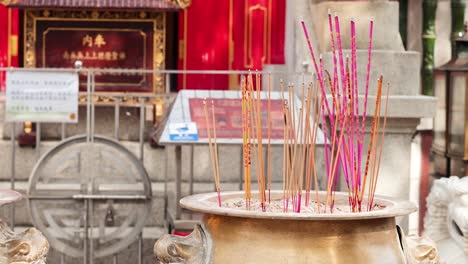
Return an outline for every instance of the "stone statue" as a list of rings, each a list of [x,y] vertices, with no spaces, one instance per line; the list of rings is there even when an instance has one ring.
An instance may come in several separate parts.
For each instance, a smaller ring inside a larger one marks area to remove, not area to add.
[[[165,235],[156,242],[154,246],[154,253],[158,261],[163,264],[177,263],[192,264],[201,264],[205,258],[206,241],[204,232],[200,225],[196,225],[194,230],[188,237],[180,237],[168,235]]]
[[[439,251],[440,259],[441,263],[460,264],[468,263],[468,177],[461,178],[453,176],[449,178],[443,178],[435,181],[427,200],[427,212],[424,221],[424,234],[435,242]]]
[[[404,243],[405,243],[404,250],[407,257],[408,264],[438,264],[440,260],[435,242],[425,236],[421,237],[413,235],[405,237]]]
[[[46,258],[49,248],[49,244],[48,242],[41,232],[34,228],[29,228],[20,233],[13,232],[8,226],[6,222],[0,219],[0,264],[45,264]],[[22,197],[21,193],[11,190],[0,190],[0,206],[19,201]]]
[[[4,221],[0,219],[0,264],[45,264],[46,258],[49,248],[49,244],[48,242],[41,232],[34,228],[29,228],[22,232],[17,234],[12,231]]]

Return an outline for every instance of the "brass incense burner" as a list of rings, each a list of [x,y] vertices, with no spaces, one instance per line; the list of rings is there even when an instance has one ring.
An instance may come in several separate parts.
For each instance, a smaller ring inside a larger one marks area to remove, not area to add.
[[[437,263],[435,262],[416,262],[409,252],[413,249],[406,247],[404,236],[397,226],[395,218],[417,211],[416,205],[408,201],[398,201],[390,198],[376,197],[374,202],[383,208],[369,212],[351,213],[323,213],[319,214],[305,213],[264,212],[248,211],[243,208],[218,207],[216,193],[206,193],[183,198],[180,202],[181,207],[204,214],[201,225],[197,226],[189,237],[181,237],[166,235],[156,242],[154,250],[157,259],[163,263],[178,263],[197,264],[206,263],[239,264],[272,264],[345,263],[349,264],[356,263],[400,264],[407,263]],[[222,197],[223,201],[233,198],[243,198],[244,192],[223,192]],[[348,197],[347,193],[336,193],[336,203],[347,204]],[[273,191],[272,200],[282,198],[282,191]],[[320,192],[320,198],[324,199],[326,193]]]

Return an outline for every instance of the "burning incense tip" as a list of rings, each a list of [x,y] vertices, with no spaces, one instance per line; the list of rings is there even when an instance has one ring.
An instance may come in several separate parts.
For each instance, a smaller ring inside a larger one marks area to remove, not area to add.
[[[328,15],[331,15],[331,9],[329,7],[328,11]]]
[[[336,11],[334,14],[335,17],[338,17],[338,13]]]
[[[373,17],[370,17],[370,22],[374,22],[375,21],[375,17],[371,16]]]
[[[323,57],[323,55],[321,53],[319,56],[319,59],[322,59]]]
[[[355,22],[355,18],[353,17],[351,17],[350,22],[354,22],[353,23]]]

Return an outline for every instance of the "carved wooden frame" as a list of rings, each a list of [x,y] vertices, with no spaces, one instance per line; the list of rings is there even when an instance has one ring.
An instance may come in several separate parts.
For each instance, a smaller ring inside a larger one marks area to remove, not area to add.
[[[124,20],[130,22],[153,22],[153,70],[163,70],[165,67],[165,46],[166,42],[165,38],[166,30],[166,16],[164,12],[140,11],[119,11],[97,10],[79,10],[57,9],[26,9],[24,12],[24,35],[23,62],[25,68],[32,68],[36,67],[36,23],[40,20],[56,20],[79,21],[120,21]],[[153,74],[153,93],[165,93],[165,87],[164,74]]]

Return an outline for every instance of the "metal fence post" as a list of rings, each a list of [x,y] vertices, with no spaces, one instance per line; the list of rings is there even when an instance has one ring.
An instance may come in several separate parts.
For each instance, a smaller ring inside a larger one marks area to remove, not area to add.
[[[15,184],[16,172],[15,168],[16,160],[16,144],[15,140],[16,134],[16,123],[13,122],[11,125],[11,147],[12,149],[11,154],[12,152],[11,161],[11,169],[10,184],[10,188],[15,191]],[[12,230],[14,231],[15,225],[15,206],[13,202],[11,205],[11,214],[10,225]]]

